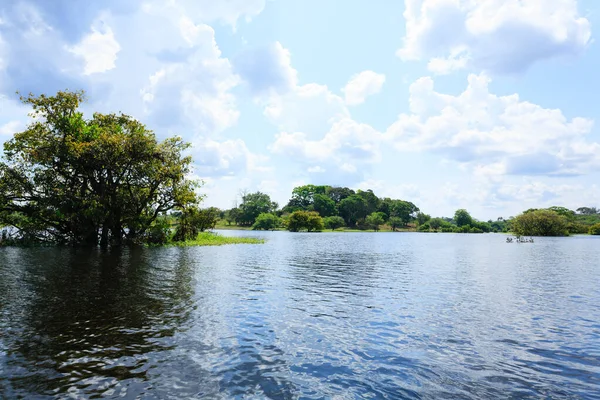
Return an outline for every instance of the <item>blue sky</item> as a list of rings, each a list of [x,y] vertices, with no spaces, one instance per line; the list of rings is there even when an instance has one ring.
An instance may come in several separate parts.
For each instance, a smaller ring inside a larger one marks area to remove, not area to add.
[[[487,0],[418,0],[365,2],[353,0],[303,1],[263,0],[158,0],[136,1],[8,0],[0,3],[0,142],[27,126],[27,110],[20,105],[14,92],[52,93],[66,88],[87,90],[86,113],[123,111],[143,121],[161,137],[178,134],[194,144],[195,174],[205,180],[206,204],[230,208],[241,190],[262,190],[284,205],[294,186],[307,183],[339,185],[374,190],[377,195],[414,201],[425,213],[449,217],[458,208],[466,208],[479,219],[514,216],[526,208],[559,205],[570,207],[600,206],[600,142],[598,97],[600,83],[594,76],[600,64],[600,53],[593,32],[600,18],[600,4],[591,0]]]

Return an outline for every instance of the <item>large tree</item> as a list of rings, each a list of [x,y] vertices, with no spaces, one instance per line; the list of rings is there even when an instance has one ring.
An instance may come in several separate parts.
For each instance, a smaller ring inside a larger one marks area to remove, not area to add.
[[[278,207],[278,203],[271,201],[270,195],[258,191],[254,193],[247,193],[242,196],[242,202],[239,207],[239,211],[236,222],[240,225],[248,226],[252,226],[259,215],[263,213],[274,213]]]
[[[511,225],[511,229],[516,235],[537,236],[564,236],[568,235],[568,221],[567,217],[549,209],[542,209],[521,214],[513,219]]]
[[[368,204],[366,200],[362,197],[358,195],[354,194],[340,201],[339,206],[339,213],[341,217],[345,219],[347,226],[355,226],[358,220],[363,219],[368,215]]]
[[[189,145],[177,137],[158,142],[154,134],[135,118],[122,114],[95,114],[88,120],[78,108],[84,100],[84,93],[64,91],[52,96],[21,96],[22,103],[32,106],[32,121],[23,132],[17,134],[4,145],[4,156],[0,166],[0,222],[15,227],[21,237],[42,241],[95,245],[100,240],[102,244],[120,244],[125,240],[134,241],[144,236],[159,215],[176,208],[184,209],[200,200],[195,193],[197,183],[188,179],[191,158],[182,155]]]

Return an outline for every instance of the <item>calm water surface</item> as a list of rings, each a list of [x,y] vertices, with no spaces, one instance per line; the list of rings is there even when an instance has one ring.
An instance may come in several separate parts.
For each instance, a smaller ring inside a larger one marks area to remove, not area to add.
[[[413,234],[409,233],[333,233],[311,234],[227,232],[231,235],[257,235],[268,238],[267,244],[214,247],[123,250],[109,253],[55,249],[0,249],[0,398],[119,398],[132,399],[241,398],[306,399],[337,398],[485,399],[492,398],[600,398],[600,237],[540,238],[533,244],[506,244],[502,235]]]

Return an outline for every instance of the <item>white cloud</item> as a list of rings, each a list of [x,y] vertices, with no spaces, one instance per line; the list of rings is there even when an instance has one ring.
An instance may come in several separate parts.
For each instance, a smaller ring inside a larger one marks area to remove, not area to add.
[[[367,70],[353,76],[342,90],[345,95],[345,101],[347,105],[354,106],[363,103],[367,97],[380,92],[386,78],[384,74],[375,73],[375,72]]]
[[[73,53],[83,58],[85,63],[83,74],[88,75],[105,72],[115,68],[115,63],[120,47],[111,28],[99,20],[91,27],[91,33],[87,34],[78,44],[68,49]]]
[[[2,125],[0,125],[0,136],[10,136],[22,130],[23,126],[22,122],[21,121],[13,120],[15,121],[10,121]]]
[[[210,26],[203,24],[195,24],[182,15],[178,20],[178,28],[185,45],[186,57],[165,64],[159,69],[149,76],[147,85],[142,89],[141,94],[148,115],[154,118],[156,123],[162,126],[182,126],[191,125],[194,134],[213,135],[233,126],[237,121],[239,116],[234,95],[230,91],[239,84],[239,77],[233,73],[232,66],[228,59],[222,57],[214,37],[214,31]]]
[[[480,175],[508,174],[521,175],[576,175],[600,167],[600,144],[589,140],[586,136],[591,132],[592,121],[584,118],[567,119],[560,110],[546,108],[520,99],[518,95],[498,96],[489,92],[488,84],[490,80],[485,74],[468,76],[468,85],[464,92],[456,96],[435,92],[432,78],[421,78],[410,86],[410,113],[400,115],[397,121],[388,128],[387,135],[400,150],[426,150],[435,152],[458,162],[466,163],[477,170]]]
[[[578,13],[576,0],[488,0],[484,1],[466,0],[405,0],[405,8],[406,34],[403,40],[403,46],[397,53],[404,60],[430,59],[429,69],[437,73],[445,73],[467,66],[497,73],[512,73],[524,71],[536,61],[563,56],[574,56],[580,54],[590,42],[591,35],[590,22]]]
[[[316,180],[322,181],[329,179],[329,183],[342,184],[349,184],[358,182],[368,170],[368,166],[381,161],[380,144],[382,135],[369,125],[359,123],[349,118],[345,118],[334,123],[329,131],[319,140],[311,140],[302,132],[289,133],[285,132],[279,133],[270,148],[273,153],[283,155],[289,160],[299,163],[307,167],[307,172]]]
[[[337,121],[349,117],[349,113],[342,98],[334,94],[324,85],[312,83],[294,87],[293,91],[281,96],[272,96],[268,99],[264,112],[267,119],[283,131],[291,131],[302,132],[311,137],[320,137]]]
[[[193,147],[192,149],[195,163],[195,172],[198,176],[205,177],[215,177],[236,176],[248,171],[253,172],[268,172],[269,169],[263,165],[269,159],[265,156],[257,155],[252,153],[247,147],[244,141],[240,139],[217,141],[207,138],[202,137],[197,139],[192,143]]]
[[[244,51],[234,58],[233,62],[235,70],[249,86],[251,94],[255,96],[268,96],[285,94],[294,89],[297,84],[297,71],[291,67],[291,55],[289,50],[284,48],[281,43],[276,42],[271,45]]]
[[[240,18],[244,18],[248,22],[254,17],[262,12],[266,4],[266,0],[221,0],[217,1],[213,0],[173,0],[172,3],[180,7],[187,12],[192,19],[197,19],[208,22],[215,21],[219,21],[229,25],[235,29],[237,22]]]

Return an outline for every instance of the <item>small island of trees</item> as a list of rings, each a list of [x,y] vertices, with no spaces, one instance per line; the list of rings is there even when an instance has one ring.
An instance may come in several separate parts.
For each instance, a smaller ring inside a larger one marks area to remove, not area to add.
[[[101,246],[144,243],[155,244],[194,242],[199,240],[215,242],[214,238],[198,235],[203,231],[214,227],[217,217],[215,210],[202,210],[198,207],[203,198],[195,191],[201,184],[189,178],[192,159],[183,153],[190,146],[178,137],[169,138],[159,143],[153,132],[135,118],[122,114],[94,114],[91,119],[85,119],[79,108],[84,99],[84,93],[64,91],[52,96],[30,96],[20,97],[23,103],[32,107],[32,121],[25,130],[4,144],[4,154],[0,167],[0,226],[3,226],[1,244],[21,244],[44,243]],[[222,243],[238,238],[223,238]]]

